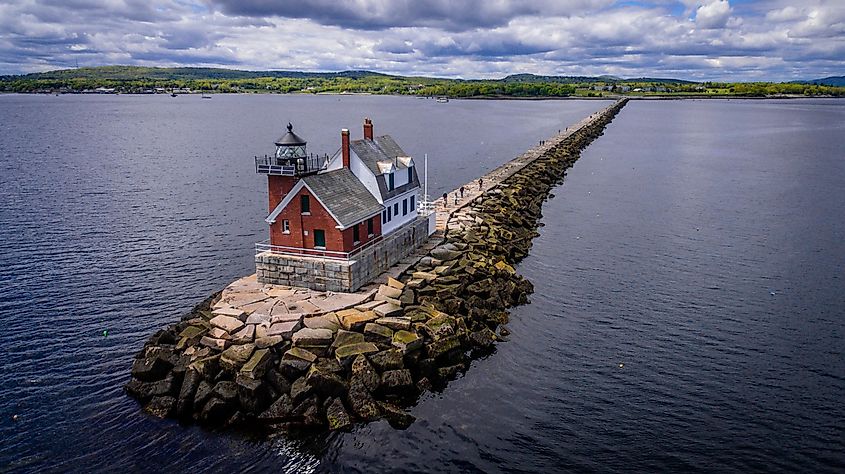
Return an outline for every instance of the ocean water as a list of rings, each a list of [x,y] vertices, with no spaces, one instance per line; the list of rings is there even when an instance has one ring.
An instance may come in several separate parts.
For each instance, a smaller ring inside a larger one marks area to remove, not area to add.
[[[264,238],[265,188],[252,169],[251,155],[267,153],[289,119],[315,152],[334,152],[338,128],[347,127],[357,136],[362,115],[373,117],[377,133],[390,133],[415,157],[429,152],[430,194],[438,195],[517,155],[520,151],[607,104],[603,102],[434,101],[388,97],[217,96],[204,102],[197,97],[98,97],[0,96],[0,324],[0,440],[0,471],[202,471],[383,472],[387,471],[514,472],[841,472],[845,467],[845,220],[845,102],[834,100],[631,101],[584,154],[544,208],[544,228],[518,270],[536,285],[531,303],[514,309],[509,326],[511,337],[440,393],[427,393],[411,411],[418,419],[408,430],[395,431],[385,421],[359,426],[353,431],[298,439],[259,439],[149,418],[122,391],[134,353],[155,329],[172,321],[206,295],[252,269],[251,243]]]
[[[196,96],[60,96],[0,95],[0,358],[0,471],[87,471],[176,469],[227,470],[325,467],[331,440],[261,441],[153,419],[141,413],[136,402],[123,394],[133,356],[155,330],[172,322],[202,299],[235,279],[253,272],[253,244],[266,238],[266,178],[254,173],[253,156],[270,153],[289,120],[314,153],[332,153],[339,148],[341,127],[351,129],[353,139],[361,137],[363,117],[372,118],[376,134],[391,134],[420,165],[429,154],[429,194],[437,196],[516,156],[529,147],[606,105],[608,101],[454,101],[442,105],[425,99],[367,96],[216,95],[209,101]]]

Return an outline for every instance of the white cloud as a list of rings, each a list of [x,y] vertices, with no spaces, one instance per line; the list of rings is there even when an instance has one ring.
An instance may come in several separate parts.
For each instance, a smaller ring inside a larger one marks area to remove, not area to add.
[[[696,11],[695,20],[697,27],[707,29],[711,29],[724,28],[731,14],[732,10],[727,0],[716,0],[700,6]]]
[[[697,79],[761,79],[785,80],[842,74],[842,53],[845,49],[845,4],[840,0],[768,0],[764,3],[729,3],[724,0],[646,0],[641,4],[615,3],[610,0],[476,1],[477,12],[447,0],[402,0],[395,2],[360,0],[337,6],[327,0],[307,1],[298,15],[248,13],[272,2],[250,0],[241,14],[219,6],[223,0],[22,0],[11,3],[0,0],[0,74],[89,65],[115,64],[220,66],[259,70],[276,69],[319,71],[369,69],[388,73],[453,77],[497,77],[517,73],[576,75],[662,76]],[[352,6],[365,9],[349,18],[343,16]],[[400,14],[410,9],[421,14],[407,19]],[[311,16],[302,13],[308,7]]]
[[[767,21],[774,22],[787,22],[802,19],[807,15],[802,10],[794,6],[788,6],[783,8],[774,10],[767,12],[765,17]]]

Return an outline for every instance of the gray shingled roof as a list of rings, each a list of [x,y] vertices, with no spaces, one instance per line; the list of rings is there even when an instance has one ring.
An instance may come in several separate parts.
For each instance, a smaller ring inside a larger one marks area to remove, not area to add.
[[[341,225],[345,228],[358,223],[365,219],[381,212],[384,208],[348,168],[342,168],[334,171],[303,177],[303,179],[308,186],[335,217],[339,220]]]
[[[350,147],[368,168],[372,171],[375,176],[379,176],[381,172],[378,167],[378,162],[383,161],[394,161],[397,156],[408,156],[394,140],[388,135],[376,137],[373,140],[355,140],[350,143]],[[398,169],[404,169],[407,167],[400,162],[396,161],[395,164]]]

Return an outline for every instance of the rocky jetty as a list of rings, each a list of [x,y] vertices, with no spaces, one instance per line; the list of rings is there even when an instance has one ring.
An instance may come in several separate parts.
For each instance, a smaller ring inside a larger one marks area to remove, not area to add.
[[[173,417],[210,426],[242,425],[269,431],[307,429],[343,430],[358,422],[385,418],[393,427],[404,428],[414,421],[404,410],[424,391],[438,389],[467,367],[471,356],[489,351],[505,334],[509,307],[526,303],[534,286],[515,272],[514,265],[528,254],[540,220],[542,204],[589,143],[602,134],[603,129],[626,103],[625,99],[603,111],[546,152],[450,216],[443,242],[397,279],[389,278],[370,301],[349,308],[309,317],[298,314],[267,316],[214,304],[219,294],[204,301],[178,322],[154,334],[134,359],[131,379],[124,389],[142,404],[146,412],[159,417]]]

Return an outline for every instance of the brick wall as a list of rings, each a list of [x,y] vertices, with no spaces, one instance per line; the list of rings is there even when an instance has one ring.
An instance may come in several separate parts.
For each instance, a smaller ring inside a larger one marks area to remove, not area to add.
[[[326,250],[333,251],[345,251],[342,232],[336,228],[337,224],[330,214],[321,206],[319,202],[304,186],[293,198],[283,211],[276,217],[276,221],[270,225],[270,241],[272,245],[302,248],[314,248],[314,229],[320,229],[325,232],[326,242]],[[309,195],[310,205],[310,215],[303,215],[301,208],[301,195]],[[283,232],[283,220],[288,220],[290,232],[287,234]]]

